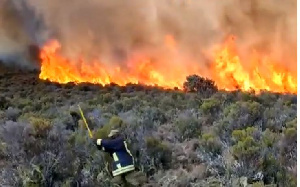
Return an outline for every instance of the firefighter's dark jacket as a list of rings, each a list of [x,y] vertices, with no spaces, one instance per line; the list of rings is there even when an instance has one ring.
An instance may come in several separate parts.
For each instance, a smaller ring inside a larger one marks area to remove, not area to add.
[[[127,147],[127,143],[126,142],[122,136],[119,136],[113,139],[97,139],[96,142],[98,149],[100,149],[104,151],[109,153],[113,158],[112,174],[115,176],[131,171],[135,169],[134,164],[134,159],[131,153]]]

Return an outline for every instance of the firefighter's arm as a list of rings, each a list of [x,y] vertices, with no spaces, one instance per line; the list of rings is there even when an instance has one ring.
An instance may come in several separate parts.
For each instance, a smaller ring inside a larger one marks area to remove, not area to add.
[[[101,150],[105,151],[105,149],[102,144],[103,139],[94,139],[93,141],[95,145],[96,145],[99,150]]]
[[[114,140],[104,139],[97,139],[96,141],[96,145],[104,151],[109,150],[114,150],[119,140],[115,139]]]

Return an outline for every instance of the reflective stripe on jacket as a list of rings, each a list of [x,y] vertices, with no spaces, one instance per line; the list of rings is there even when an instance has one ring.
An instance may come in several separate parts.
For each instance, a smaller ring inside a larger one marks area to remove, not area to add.
[[[134,161],[133,157],[131,153],[127,147],[127,143],[126,142],[122,136],[120,136],[114,139],[97,139],[97,144],[98,148],[103,150],[104,151],[109,153],[113,158],[113,168],[112,166],[113,171],[112,172],[113,176],[115,176],[131,171],[135,169],[134,165]]]

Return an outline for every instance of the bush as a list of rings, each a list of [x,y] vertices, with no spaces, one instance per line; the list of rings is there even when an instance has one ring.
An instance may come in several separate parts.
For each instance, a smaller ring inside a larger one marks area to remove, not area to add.
[[[255,92],[253,91],[251,92],[241,92],[238,94],[239,100],[244,101],[259,101],[259,100],[255,94]]]
[[[146,106],[147,107],[142,108],[139,112],[140,112],[140,118],[144,119],[143,120],[144,125],[148,128],[150,128],[154,126],[154,122],[155,123],[157,122],[162,124],[166,122],[167,120],[165,113],[160,109],[159,108]]]
[[[206,97],[208,97],[217,91],[217,87],[215,84],[215,82],[209,79],[201,77],[197,75],[191,75],[186,78],[186,80],[183,85],[184,90],[188,92],[196,92]]]
[[[263,92],[259,94],[258,97],[258,98],[263,105],[267,107],[271,107],[275,105],[274,104],[278,99],[278,95],[275,94],[270,92]]]
[[[274,143],[275,145],[279,140],[279,134],[275,133],[274,133],[268,129],[266,129],[263,133],[262,140],[264,148],[265,147],[274,147]]]
[[[124,111],[128,111],[134,108],[134,107],[138,107],[140,104],[140,99],[136,98],[138,97],[134,97],[130,98],[126,97],[122,99],[122,103],[123,109]]]
[[[262,113],[263,109],[262,105],[256,102],[242,102],[238,101],[238,102],[228,105],[224,110],[224,118],[221,119],[218,126],[217,125],[218,130],[218,134],[220,135],[222,139],[226,139],[229,138],[233,130],[242,129],[253,126],[259,126],[262,122]]]
[[[280,149],[281,149],[280,151],[282,162],[286,166],[291,166],[291,167],[296,164],[297,150],[297,124],[296,119],[293,120],[287,123],[287,127],[284,130],[283,135],[284,135],[281,140],[282,145],[281,145]]]
[[[113,96],[109,93],[107,93],[103,95],[102,98],[102,102],[106,104],[110,103],[114,101]]]
[[[9,120],[16,121],[19,116],[20,116],[21,112],[19,109],[10,107],[6,110],[5,114],[6,112],[6,116]]]
[[[205,133],[207,134],[203,134],[200,140],[200,144],[205,151],[209,153],[210,153],[215,156],[221,154],[222,152],[222,145],[219,139],[214,135],[210,133]]]
[[[32,124],[35,134],[36,137],[41,137],[43,138],[47,136],[49,131],[51,130],[52,126],[49,120],[41,118],[31,117],[30,116],[29,121]]]
[[[5,97],[4,96],[0,96],[0,109],[7,109],[8,108],[10,104],[9,100]]]
[[[150,156],[154,161],[154,165],[157,169],[158,168],[168,169],[170,166],[172,156],[172,152],[170,148],[164,143],[157,139],[153,137],[147,137],[146,139],[146,143],[147,151]]]
[[[263,114],[264,124],[263,128],[268,128],[274,132],[280,133],[286,125],[286,123],[293,119],[292,115],[293,116],[297,114],[292,114],[295,112],[285,106],[284,106],[280,103],[276,103],[276,105],[271,108],[266,108]],[[284,113],[282,112],[285,111]]]
[[[249,127],[245,130],[234,130],[232,134],[232,136],[234,140],[235,143],[232,148],[233,148],[233,154],[236,159],[247,162],[248,161],[249,163],[251,159],[255,158],[259,152],[260,148],[259,146],[259,142],[253,138],[254,132],[258,130],[257,129],[252,127]]]
[[[207,115],[208,114],[212,114],[216,112],[220,109],[221,101],[217,99],[213,98],[209,98],[209,99],[204,100],[200,108],[200,109],[203,113]]]
[[[174,102],[172,98],[168,96],[164,96],[160,101],[159,108],[161,108],[161,109],[166,111],[172,109],[170,108],[174,108],[176,103]]]
[[[83,121],[75,122],[82,117],[75,116],[73,122],[68,108],[73,106],[78,114],[78,103],[83,110],[90,127],[96,138],[106,138],[112,126],[121,126],[121,133],[127,137],[129,147],[136,160],[137,168],[147,173],[150,185],[155,186],[231,186],[233,179],[240,178],[239,183],[248,179],[248,183],[260,181],[259,185],[296,186],[297,146],[297,95],[266,92],[257,95],[252,92],[245,92],[240,90],[229,92],[223,90],[215,93],[216,87],[212,81],[195,75],[188,76],[184,88],[188,93],[178,90],[165,90],[160,88],[136,84],[130,84],[126,86],[108,85],[104,87],[90,84],[72,84],[65,85],[39,80],[37,74],[28,74],[24,72],[20,74],[7,74],[0,79],[0,186],[112,186],[110,174],[106,172],[107,164],[112,157],[96,149],[95,145],[91,143]],[[205,168],[201,167],[204,162]]]
[[[183,116],[180,116],[176,119],[175,124],[178,129],[180,140],[184,140],[194,138],[198,138],[201,134],[202,127],[201,122],[201,121],[196,118],[197,117],[186,115],[188,116],[181,115]]]

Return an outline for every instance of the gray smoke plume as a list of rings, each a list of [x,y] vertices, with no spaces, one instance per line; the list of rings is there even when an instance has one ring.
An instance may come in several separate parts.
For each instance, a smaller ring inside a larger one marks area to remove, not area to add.
[[[296,0],[246,0],[230,0],[222,1],[198,0],[87,0],[0,0],[0,59],[6,60],[13,60],[24,66],[31,64],[31,57],[28,53],[28,46],[33,45],[43,46],[45,42],[51,39],[56,39],[61,43],[62,49],[61,53],[68,58],[77,58],[82,54],[87,60],[99,58],[107,66],[117,64],[126,68],[126,63],[131,56],[138,55],[144,55],[154,59],[161,59],[165,64],[167,70],[170,65],[177,65],[181,69],[189,65],[189,62],[199,64],[204,74],[209,64],[212,60],[211,51],[214,46],[223,42],[224,38],[231,34],[237,36],[237,46],[242,58],[247,63],[247,57],[254,49],[281,62],[288,68],[296,71],[297,47],[296,39],[297,35]],[[165,45],[166,36],[171,36],[175,39],[176,51]]]

